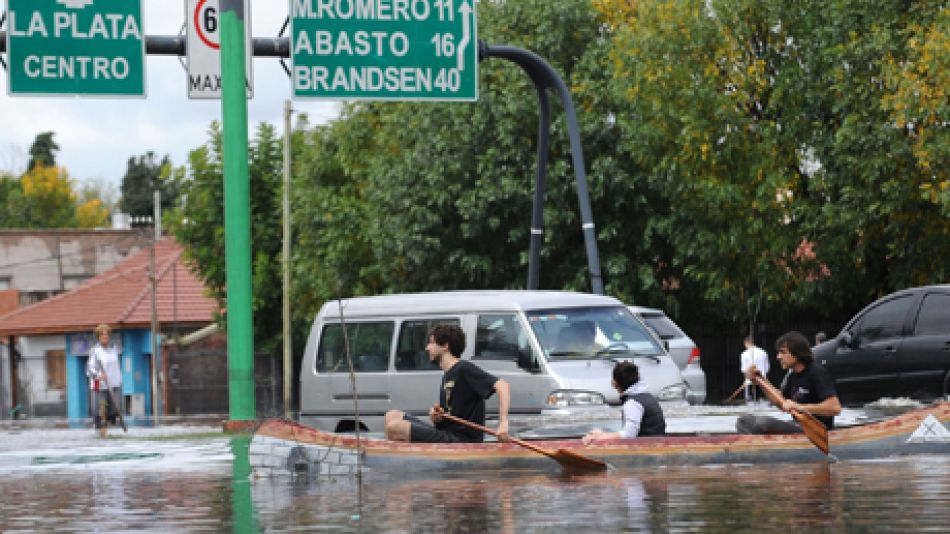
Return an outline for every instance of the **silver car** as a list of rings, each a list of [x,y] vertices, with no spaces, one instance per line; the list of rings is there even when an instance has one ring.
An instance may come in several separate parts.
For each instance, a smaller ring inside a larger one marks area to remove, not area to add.
[[[663,311],[659,309],[636,306],[628,306],[629,310],[651,328],[662,341],[666,342],[670,356],[680,369],[682,377],[689,387],[686,399],[692,404],[702,404],[706,397],[706,377],[700,365],[700,350],[690,337],[685,334]]]

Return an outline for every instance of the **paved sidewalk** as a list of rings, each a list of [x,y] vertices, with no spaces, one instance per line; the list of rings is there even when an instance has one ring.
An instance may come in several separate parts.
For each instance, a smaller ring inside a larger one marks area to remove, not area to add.
[[[124,433],[120,426],[109,426],[106,439],[99,436],[91,421],[71,421],[63,419],[45,418],[25,419],[0,421],[0,452],[57,449],[71,449],[83,447],[110,446],[118,441],[139,439],[150,440],[168,437],[218,433],[222,432],[222,422],[209,419],[165,421],[159,425],[153,425],[151,421],[127,421],[128,431]]]

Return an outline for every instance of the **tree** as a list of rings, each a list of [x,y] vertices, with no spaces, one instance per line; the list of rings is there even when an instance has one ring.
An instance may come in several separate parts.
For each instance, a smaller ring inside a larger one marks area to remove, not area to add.
[[[94,228],[106,226],[109,220],[109,210],[101,200],[97,198],[93,198],[80,202],[76,207],[76,223],[79,228]]]
[[[22,226],[29,228],[61,228],[74,227],[76,223],[76,196],[73,191],[71,181],[66,170],[56,167],[47,167],[41,164],[28,171],[20,180],[23,198],[23,217]]]
[[[55,132],[50,131],[37,134],[35,139],[29,150],[30,158],[27,169],[27,173],[39,165],[50,167],[56,166],[55,158],[55,154],[60,148],[53,139]]]
[[[154,192],[157,188],[161,194],[161,206],[164,211],[177,205],[180,192],[180,184],[175,181],[171,172],[171,163],[168,154],[158,161],[155,152],[149,151],[137,157],[129,157],[127,165],[127,170],[121,182],[121,190],[120,209],[124,212],[134,216],[151,216],[154,211]]]
[[[906,28],[907,54],[904,58],[889,53],[884,59],[884,71],[887,84],[884,103],[898,129],[906,131],[911,141],[923,198],[942,206],[944,216],[950,216],[950,97],[950,7],[933,4],[923,4],[917,7],[920,16]]]
[[[280,346],[281,314],[281,227],[280,194],[282,159],[281,142],[270,125],[260,124],[249,149],[249,173],[251,197],[252,269],[253,303],[255,348],[273,352]],[[227,300],[224,227],[223,156],[220,126],[214,122],[210,127],[208,144],[190,152],[188,168],[172,174],[184,177],[181,185],[185,200],[182,207],[171,212],[167,219],[176,238],[186,247],[187,257],[214,296],[223,302]]]
[[[920,13],[911,4],[880,0],[792,3],[767,0],[732,0],[680,2],[599,0],[596,4],[608,20],[614,47],[610,60],[613,94],[624,96],[629,108],[617,119],[623,131],[619,141],[644,169],[644,177],[669,201],[670,213],[657,227],[673,245],[669,263],[681,273],[679,301],[686,309],[709,310],[733,325],[755,321],[760,309],[776,319],[806,309],[823,314],[836,310],[826,302],[840,302],[845,311],[881,291],[945,276],[938,254],[923,252],[947,247],[938,236],[945,225],[915,192],[920,184],[906,180],[910,151],[907,135],[893,127],[884,106],[882,59],[889,54],[903,55],[902,29]]]
[[[534,144],[537,137],[537,97],[529,78],[520,68],[500,59],[482,63],[478,104],[374,104],[353,106],[347,110],[345,135],[337,138],[340,167],[322,170],[311,178],[318,183],[336,183],[347,178],[367,206],[368,221],[351,230],[364,230],[372,256],[359,256],[377,264],[359,264],[363,271],[379,278],[386,291],[525,287],[531,206],[536,160]],[[598,42],[599,20],[586,1],[556,3],[533,1],[501,4],[479,3],[480,34],[490,42],[509,44],[535,50],[567,78],[592,44]],[[543,287],[589,287],[580,223],[573,224],[577,206],[563,117],[555,123],[545,217],[550,225],[541,272]],[[324,217],[327,224],[350,224],[352,219],[333,213]]]
[[[115,208],[116,200],[116,189],[114,184],[104,180],[95,179],[85,181],[79,186],[77,196],[78,200],[76,217],[78,226],[82,228],[91,228],[108,226],[110,214]]]
[[[20,181],[14,176],[4,172],[0,172],[0,228],[11,228],[22,227],[22,209],[23,205],[22,198],[23,193]]]

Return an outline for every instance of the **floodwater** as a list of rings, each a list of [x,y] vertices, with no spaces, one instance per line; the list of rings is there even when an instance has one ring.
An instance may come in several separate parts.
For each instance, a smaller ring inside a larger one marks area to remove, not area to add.
[[[361,478],[329,478],[306,480],[289,478],[255,479],[250,476],[246,453],[249,439],[229,437],[210,431],[198,434],[160,435],[133,428],[128,434],[104,440],[94,439],[90,430],[0,432],[0,532],[98,531],[153,532],[479,532],[724,532],[761,530],[946,532],[950,523],[950,454],[855,462],[655,468],[573,477],[563,475],[554,461],[547,471],[498,471],[462,474],[449,472],[406,477],[368,472]]]

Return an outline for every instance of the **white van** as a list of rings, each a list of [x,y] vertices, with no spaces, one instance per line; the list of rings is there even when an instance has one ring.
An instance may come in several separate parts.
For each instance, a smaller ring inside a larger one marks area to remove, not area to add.
[[[462,291],[362,297],[326,302],[317,315],[308,338],[300,374],[300,422],[326,431],[345,432],[356,430],[354,394],[349,367],[352,362],[362,430],[382,432],[384,413],[392,408],[423,416],[437,400],[442,371],[430,362],[426,350],[428,331],[438,323],[458,324],[467,336],[463,356],[511,385],[511,414],[568,413],[619,404],[619,396],[611,386],[611,372],[616,361],[635,361],[649,390],[661,401],[684,400],[687,389],[678,369],[655,336],[618,300],[605,296],[567,292],[510,290],[506,291]],[[488,414],[497,414],[497,400],[494,395],[487,404]]]

